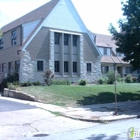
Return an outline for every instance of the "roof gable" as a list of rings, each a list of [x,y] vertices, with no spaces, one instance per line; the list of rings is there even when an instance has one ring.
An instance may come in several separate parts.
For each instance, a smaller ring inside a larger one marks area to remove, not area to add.
[[[3,33],[13,29],[14,28],[20,25],[30,22],[35,21],[37,20],[47,18],[45,17],[49,15],[49,14],[59,1],[60,0],[53,0],[49,2],[38,8],[23,16],[4,26],[2,28]]]
[[[65,30],[80,32],[87,32],[87,29],[80,17],[78,13],[72,3],[71,0],[60,0],[58,4],[56,6],[46,18],[43,24],[43,26],[54,28]]]

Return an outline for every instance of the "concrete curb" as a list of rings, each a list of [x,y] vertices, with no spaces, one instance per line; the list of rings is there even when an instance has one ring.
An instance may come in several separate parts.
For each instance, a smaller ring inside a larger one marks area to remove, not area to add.
[[[64,114],[62,115],[65,117],[70,118],[76,120],[84,121],[88,122],[101,123],[107,123],[115,121],[126,120],[131,119],[140,118],[140,115],[127,116],[125,117],[113,119],[103,119],[101,116],[101,119],[89,119],[79,118],[71,116]],[[116,115],[116,117],[117,117],[117,116]]]
[[[30,101],[39,101],[36,97],[29,95],[29,94],[14,90],[10,90],[6,88],[5,88],[3,93],[2,96],[7,97],[9,97],[19,99]]]

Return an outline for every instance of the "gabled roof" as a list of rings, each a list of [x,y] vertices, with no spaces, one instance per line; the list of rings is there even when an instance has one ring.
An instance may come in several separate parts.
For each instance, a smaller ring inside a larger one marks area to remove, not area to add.
[[[113,64],[111,63],[115,64],[114,63],[113,59],[109,56],[102,55],[104,56],[101,57],[101,61],[99,62],[104,63],[110,63]]]
[[[106,35],[101,34],[93,33],[93,36],[97,36],[95,38],[95,42],[98,47],[108,47],[113,49],[111,50],[115,53],[113,54],[116,54],[116,48],[119,47],[115,45],[115,41],[113,39],[112,41],[112,36]],[[124,57],[119,57],[115,55],[113,56],[114,55],[110,56],[107,56],[103,55],[101,59],[101,63],[109,63],[124,64],[129,64],[129,62],[126,62],[122,60],[123,58]]]
[[[115,42],[116,41],[112,40],[112,36],[100,34],[95,33],[96,37],[96,45],[102,47],[112,47],[110,48],[114,47],[112,48],[117,48],[116,44],[115,46]]]
[[[37,20],[47,18],[45,17],[49,15],[49,14],[59,1],[60,0],[51,0],[51,1],[36,9],[21,17],[8,24],[3,27],[2,26],[2,31],[3,33],[8,31],[16,27],[25,23],[31,22]]]

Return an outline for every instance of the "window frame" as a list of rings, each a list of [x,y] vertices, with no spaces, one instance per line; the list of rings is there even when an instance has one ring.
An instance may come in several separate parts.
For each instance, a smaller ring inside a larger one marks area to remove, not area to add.
[[[77,62],[73,62],[73,73],[77,73]]]
[[[86,65],[87,72],[92,72],[92,63],[89,63],[89,61]]]
[[[104,55],[107,55],[107,48],[104,48]]]
[[[101,65],[101,73],[104,74],[104,66]]]
[[[64,45],[68,46],[69,44],[69,34],[64,34]]]
[[[68,61],[64,61],[64,73],[68,73],[69,71],[69,62]]]
[[[44,69],[44,61],[40,60],[38,60],[37,63],[37,71],[43,71]]]
[[[18,61],[15,61],[15,71],[18,72],[19,72],[20,68],[20,60],[16,60]]]
[[[109,66],[104,66],[104,72],[105,74],[109,72]]]
[[[60,61],[54,61],[54,69],[55,73],[59,73],[60,71]]]
[[[11,45],[13,46],[17,45],[17,40],[16,42],[17,36],[16,30],[12,30],[14,31],[11,31]]]
[[[78,42],[77,44],[78,40],[78,35],[73,35],[73,46],[74,46],[78,47],[77,46]]]
[[[7,68],[6,70],[6,63],[2,63],[2,72],[6,72]]]
[[[0,38],[0,49],[3,49],[4,45],[4,38],[2,38],[4,37]]]
[[[60,45],[60,38],[61,34],[57,32],[55,32],[54,35],[54,44],[56,45]]]
[[[111,49],[107,47],[104,47],[103,50],[103,55],[110,56],[111,56]]]
[[[8,72],[13,72],[13,62],[8,62]]]

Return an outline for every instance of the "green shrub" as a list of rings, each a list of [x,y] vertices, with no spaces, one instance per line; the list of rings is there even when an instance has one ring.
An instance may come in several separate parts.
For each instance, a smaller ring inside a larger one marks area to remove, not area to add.
[[[52,82],[53,85],[70,85],[71,84],[69,80],[59,80],[53,79]]]
[[[33,82],[32,85],[37,86],[41,85],[41,84],[38,80],[37,82]]]
[[[138,82],[137,77],[132,77],[132,82],[134,83]]]
[[[115,80],[114,71],[109,71],[107,74],[107,79],[108,77],[107,83],[109,84],[113,84]],[[116,81],[120,82],[119,81],[120,77],[121,78],[120,74],[116,72]]]
[[[132,75],[130,74],[125,77],[125,82],[128,83],[132,83],[133,82],[132,79]]]
[[[19,86],[20,85],[19,81],[15,81],[11,83],[16,86],[18,85]]]
[[[80,80],[79,85],[86,85],[87,84],[86,80]]]
[[[20,83],[20,86],[24,87],[31,86],[33,84],[29,82],[31,81],[26,81],[28,82]]]
[[[118,82],[124,83],[123,82],[125,81],[124,78],[120,78],[122,77],[118,78]]]
[[[98,80],[99,85],[100,84],[104,84],[104,79],[102,78]]]
[[[0,84],[0,91],[3,92],[4,88],[7,88],[7,84],[10,83],[12,83],[17,82],[17,84],[19,80],[19,76],[18,73],[14,72],[15,73],[11,73],[7,74],[7,77],[5,78],[3,78],[2,82]]]
[[[102,77],[104,78],[100,78],[98,81],[99,84],[107,84],[108,78],[106,77]]]
[[[15,85],[12,83],[7,83],[7,85],[8,89],[12,90],[16,90],[17,89],[17,85]]]

